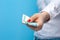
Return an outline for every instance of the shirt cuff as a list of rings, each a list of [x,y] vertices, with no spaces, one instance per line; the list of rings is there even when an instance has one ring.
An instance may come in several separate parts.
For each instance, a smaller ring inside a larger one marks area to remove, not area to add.
[[[52,18],[55,16],[54,13],[54,7],[55,7],[54,3],[50,2],[52,3],[48,4],[49,5],[45,7],[41,12],[45,12],[44,11],[49,13],[51,19]]]

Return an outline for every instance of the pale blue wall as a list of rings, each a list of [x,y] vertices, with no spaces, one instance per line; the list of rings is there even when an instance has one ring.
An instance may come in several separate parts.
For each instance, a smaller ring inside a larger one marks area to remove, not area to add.
[[[27,27],[27,26],[22,24],[21,22],[22,16],[23,13],[29,16],[33,15],[34,13],[38,11],[37,9],[36,0],[0,0],[0,40],[33,40],[33,31]]]

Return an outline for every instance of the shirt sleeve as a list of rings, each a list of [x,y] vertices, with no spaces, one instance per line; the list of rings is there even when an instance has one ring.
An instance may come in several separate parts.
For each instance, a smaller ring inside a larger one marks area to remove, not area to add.
[[[58,0],[53,0],[55,1],[51,1],[41,12],[45,11],[49,13],[50,17],[50,18],[54,18],[55,17],[59,14],[60,14],[60,3],[59,5],[60,1]]]

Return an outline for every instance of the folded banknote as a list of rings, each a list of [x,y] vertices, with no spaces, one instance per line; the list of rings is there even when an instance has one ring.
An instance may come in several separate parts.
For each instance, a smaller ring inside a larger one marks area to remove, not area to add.
[[[39,25],[35,22],[27,22],[28,18],[29,19],[31,18],[26,15],[24,13],[22,16],[22,23],[25,24],[37,27]]]

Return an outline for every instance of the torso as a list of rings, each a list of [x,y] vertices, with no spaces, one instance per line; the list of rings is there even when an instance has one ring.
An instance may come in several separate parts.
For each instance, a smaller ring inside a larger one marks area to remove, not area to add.
[[[58,15],[54,18],[52,19],[48,22],[44,24],[41,30],[35,32],[34,35],[40,38],[49,38],[56,37],[60,37],[60,14]],[[46,6],[49,4],[45,5]],[[49,0],[47,0],[47,1],[48,1]],[[42,9],[43,9],[43,8],[42,7]]]

